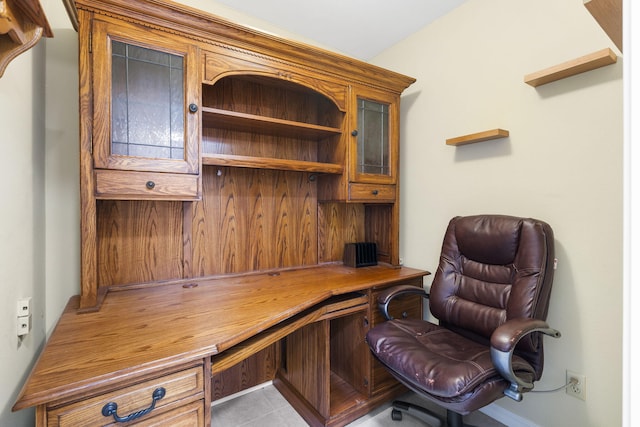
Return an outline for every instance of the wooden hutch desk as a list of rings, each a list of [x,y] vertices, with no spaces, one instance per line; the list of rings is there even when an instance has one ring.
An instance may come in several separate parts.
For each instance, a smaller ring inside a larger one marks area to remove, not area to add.
[[[337,264],[233,277],[190,280],[110,290],[99,311],[78,314],[78,297],[71,299],[21,393],[14,410],[36,405],[38,425],[105,425],[113,419],[102,415],[101,410],[108,402],[117,402],[119,417],[149,407],[153,390],[164,386],[167,394],[146,417],[172,425],[183,418],[189,425],[210,425],[211,376],[234,365],[283,338],[287,342],[275,383],[311,425],[342,425],[364,414],[403,390],[378,366],[373,364],[363,337],[369,327],[383,320],[375,304],[376,293],[388,286],[407,283],[421,286],[425,270],[376,266],[355,269]],[[397,312],[409,311],[415,316],[420,305],[408,300],[396,308]]]
[[[198,10],[165,0],[68,0],[79,35],[81,266],[80,295],[71,299],[20,394],[13,410],[36,406],[38,426],[104,425],[115,421],[138,425],[202,426],[211,423],[211,401],[270,380],[311,425],[344,425],[404,390],[370,357],[364,338],[367,329],[382,320],[374,300],[380,289],[396,284],[421,285],[425,271],[401,267],[399,252],[399,153],[400,95],[415,79],[355,59],[250,29]],[[353,268],[342,265],[346,244],[358,242],[375,243],[374,266]],[[399,302],[399,315],[421,317],[423,308],[418,298]]]

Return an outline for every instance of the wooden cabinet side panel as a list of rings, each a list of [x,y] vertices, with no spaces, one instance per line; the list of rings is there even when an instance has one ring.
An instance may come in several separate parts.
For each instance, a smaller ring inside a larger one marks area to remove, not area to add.
[[[330,386],[329,321],[320,321],[309,325],[289,335],[286,339],[286,368],[282,375],[313,408],[323,417],[330,418]]]
[[[183,218],[181,202],[154,201],[108,201],[98,201],[98,236],[97,240],[98,250],[98,281],[100,286],[139,283],[170,279],[181,278],[183,274],[183,247],[182,224]]]
[[[366,309],[362,312],[337,318],[331,320],[331,337],[330,341],[331,351],[331,371],[365,396],[369,395],[369,372],[370,356],[368,347],[365,341],[366,330],[368,326],[365,321],[366,313]]]
[[[79,10],[79,26],[78,30],[79,42],[79,100],[80,172],[80,223],[81,231],[80,235],[81,243],[80,253],[81,259],[81,292],[80,309],[94,308],[98,303],[97,255],[96,240],[96,201],[94,195],[95,182],[93,173],[92,148],[92,118],[93,114],[91,57],[89,42],[91,33],[90,16],[86,11]]]

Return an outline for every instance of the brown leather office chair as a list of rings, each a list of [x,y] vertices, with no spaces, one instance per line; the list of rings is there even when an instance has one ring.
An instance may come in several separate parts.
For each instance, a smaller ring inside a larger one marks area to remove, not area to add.
[[[389,320],[388,307],[395,296],[408,293],[418,293],[429,299],[430,311],[440,324],[416,319],[393,319],[376,326],[367,333],[367,341],[375,357],[402,383],[419,395],[447,409],[447,422],[450,427],[464,426],[462,417],[504,396],[520,401],[523,393],[533,389],[533,382],[541,378],[544,358],[542,334],[559,337],[560,333],[546,324],[546,319],[554,272],[554,241],[552,228],[542,221],[499,215],[481,215],[452,218],[446,231],[439,264],[429,294],[418,288],[407,285],[393,288],[381,295],[377,301]],[[395,401],[392,419],[402,419],[403,412],[424,418],[432,424],[440,425],[441,419],[425,409],[405,402]]]

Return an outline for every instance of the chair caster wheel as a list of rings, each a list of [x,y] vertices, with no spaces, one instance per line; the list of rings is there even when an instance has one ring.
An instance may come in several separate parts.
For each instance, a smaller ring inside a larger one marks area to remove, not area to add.
[[[401,411],[396,409],[392,409],[391,414],[391,419],[395,421],[401,421],[403,417],[403,416]]]

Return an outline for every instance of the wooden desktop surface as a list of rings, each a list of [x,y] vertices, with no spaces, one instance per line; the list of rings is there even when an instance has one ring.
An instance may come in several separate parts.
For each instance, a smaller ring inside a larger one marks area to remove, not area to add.
[[[374,266],[354,269],[337,263],[293,270],[218,278],[204,278],[136,288],[111,289],[98,312],[77,314],[78,297],[71,298],[14,405],[15,410],[46,403],[91,391],[105,389],[150,373],[218,354],[334,296],[424,276],[425,271],[402,267]]]

